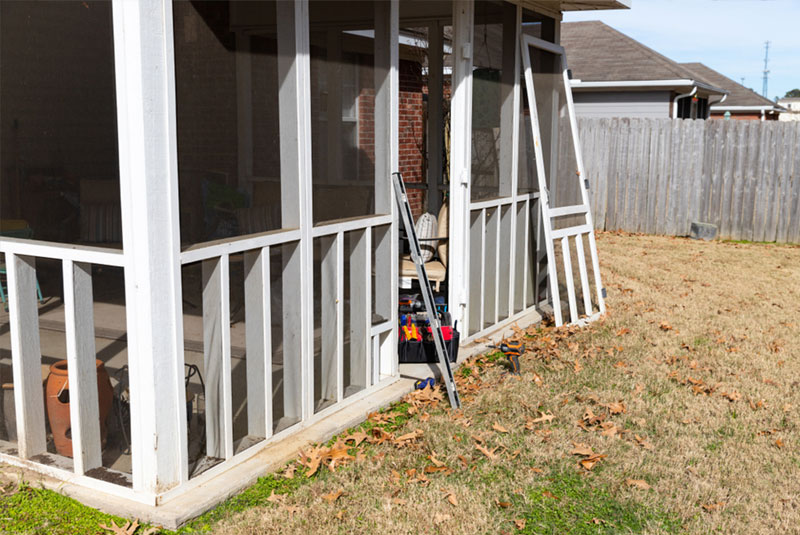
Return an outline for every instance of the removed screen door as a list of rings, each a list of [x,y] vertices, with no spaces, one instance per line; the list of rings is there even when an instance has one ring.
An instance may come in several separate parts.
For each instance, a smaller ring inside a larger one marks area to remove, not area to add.
[[[527,100],[530,110],[544,235],[547,257],[548,275],[556,326],[563,325],[562,301],[569,307],[569,323],[583,323],[592,321],[605,312],[605,306],[587,188],[589,183],[585,178],[564,51],[560,46],[523,34],[521,40]]]

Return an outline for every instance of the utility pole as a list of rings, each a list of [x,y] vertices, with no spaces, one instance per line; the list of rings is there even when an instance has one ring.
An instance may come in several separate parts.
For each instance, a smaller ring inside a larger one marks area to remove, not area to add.
[[[767,98],[768,90],[768,78],[769,74],[768,65],[768,57],[769,51],[770,41],[765,41],[765,51],[764,66],[763,75],[762,96]]]

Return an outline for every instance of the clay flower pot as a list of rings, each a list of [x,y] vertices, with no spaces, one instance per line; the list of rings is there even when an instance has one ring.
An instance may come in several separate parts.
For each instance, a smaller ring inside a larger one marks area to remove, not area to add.
[[[46,405],[48,418],[53,435],[56,450],[61,455],[68,457],[73,457],[71,433],[70,400],[67,361],[63,359],[51,365],[46,384]],[[113,391],[108,374],[102,361],[96,359],[96,370],[97,378],[101,439],[101,443],[105,446],[107,431],[106,421],[111,408],[113,397]]]

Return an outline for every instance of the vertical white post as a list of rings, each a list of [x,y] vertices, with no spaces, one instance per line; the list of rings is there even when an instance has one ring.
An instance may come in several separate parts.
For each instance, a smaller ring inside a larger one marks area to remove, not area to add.
[[[113,11],[122,226],[125,262],[126,312],[127,319],[131,412],[133,489],[144,492],[159,492],[175,486],[188,478],[181,285],[179,252],[180,251],[172,3],[168,0],[113,0]]]
[[[244,254],[245,286],[245,316],[248,434],[257,437],[267,437],[271,436],[272,398],[272,379],[271,368],[272,364],[271,317],[270,253],[269,246],[258,250],[248,252]]]
[[[339,300],[337,292],[337,282],[341,268],[338,263],[337,250],[337,235],[318,238],[320,250],[320,281],[314,281],[320,285],[320,320],[321,338],[320,357],[321,361],[319,382],[321,387],[320,402],[337,401],[338,383],[338,368],[339,344],[338,327],[341,321],[337,316]]]
[[[46,451],[45,422],[41,372],[41,357],[38,315],[36,295],[35,258],[6,253],[7,280],[12,363],[19,457],[29,459]]]
[[[308,418],[313,412],[313,339],[313,266],[311,149],[310,90],[310,50],[307,0],[276,2],[277,19],[281,22],[278,27],[279,119],[280,128],[282,228],[300,228],[301,240],[296,246],[283,248],[282,282],[284,335],[283,343],[284,415],[290,419]]]
[[[453,319],[464,325],[467,317],[469,269],[468,263],[460,260],[469,258],[469,241],[468,237],[469,219],[471,148],[472,69],[473,47],[474,4],[473,0],[455,0],[453,6],[453,60],[454,64],[452,82],[451,115],[451,136],[450,187],[449,230],[449,297],[450,309]],[[470,301],[474,303],[480,296],[469,295]]]
[[[375,132],[375,213],[393,214],[390,234],[372,245],[377,248],[375,271],[376,275],[376,313],[390,320],[394,326],[397,322],[399,216],[393,196],[390,174],[398,170],[399,114],[399,9],[398,0],[375,2]],[[379,375],[396,375],[398,370],[396,346],[397,329],[392,329],[392,342],[383,347],[387,349],[381,352]]]
[[[510,44],[514,59],[513,64],[513,90],[511,108],[511,161],[510,165],[511,179],[511,195],[514,201],[511,206],[510,221],[511,229],[509,257],[508,312],[509,317],[513,315],[515,310],[515,293],[516,281],[518,277],[524,277],[524,273],[518,273],[516,268],[518,264],[516,256],[521,253],[517,246],[519,229],[517,221],[518,213],[517,201],[519,197],[519,157],[521,128],[520,123],[521,108],[520,47],[517,45],[521,31],[522,15],[522,8],[519,4],[514,10],[513,36],[515,40]],[[506,51],[504,42],[504,56],[510,53]],[[524,300],[524,294],[516,297]]]
[[[65,260],[63,264],[64,305],[70,401],[70,421],[74,467],[74,472],[79,475],[102,465],[100,424],[93,311],[93,299],[91,265]]]

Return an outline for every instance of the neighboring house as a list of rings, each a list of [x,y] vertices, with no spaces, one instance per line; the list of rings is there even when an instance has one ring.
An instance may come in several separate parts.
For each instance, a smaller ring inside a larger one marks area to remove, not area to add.
[[[793,98],[783,98],[778,100],[778,105],[785,109],[780,112],[779,119],[781,121],[800,121],[800,98],[795,97]]]
[[[587,117],[622,117],[707,119],[710,106],[719,101],[727,94],[726,90],[699,77],[687,68],[600,21],[565,23],[561,24],[561,42],[567,52],[567,58],[572,74],[572,85],[577,115]]]
[[[774,102],[701,63],[697,62],[683,63],[681,65],[708,83],[728,91],[728,95],[724,99],[712,104],[710,110],[710,118],[721,119],[728,117],[739,120],[777,120],[782,108]]]
[[[412,181],[428,183],[428,201],[442,202],[437,251],[445,275],[440,296],[460,331],[464,351],[479,351],[483,340],[538,321],[558,287],[553,264],[546,266],[538,181],[547,179],[556,200],[560,185],[576,182],[571,116],[519,113],[525,103],[522,66],[533,54],[560,59],[559,34],[563,10],[630,8],[630,0],[375,0],[184,1],[158,0],[64,0],[57,2],[0,2],[0,117],[0,250],[8,308],[0,304],[0,461],[45,474],[44,484],[104,510],[174,528],[274,469],[310,441],[322,441],[406,393],[414,382],[400,377],[428,377],[429,366],[401,368],[398,357],[398,284],[403,242],[390,176],[400,170]],[[561,61],[536,64],[536,107],[549,111],[569,100],[563,84]],[[42,372],[54,374],[66,359],[68,380],[44,397]],[[560,228],[562,244],[581,248],[588,224],[577,235]],[[424,39],[412,39],[404,29],[422,27]],[[584,308],[592,305],[583,273]],[[523,57],[519,38],[524,29],[528,46]],[[578,316],[570,285],[571,315]],[[615,53],[598,49],[598,61]]]

